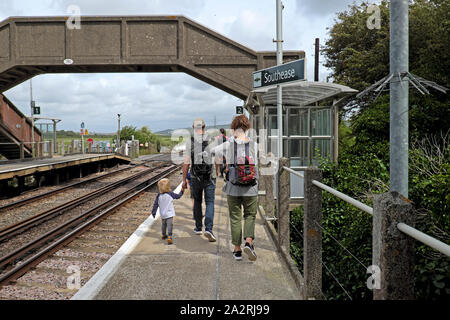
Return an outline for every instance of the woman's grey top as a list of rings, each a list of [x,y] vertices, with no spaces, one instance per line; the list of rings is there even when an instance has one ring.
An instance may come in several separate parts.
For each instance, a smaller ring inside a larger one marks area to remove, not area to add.
[[[238,139],[231,137],[228,141],[214,148],[212,152],[219,158],[225,157],[227,164],[234,163],[234,159],[233,152],[234,154],[233,145],[235,140],[237,144],[237,156],[245,157],[245,144],[244,140]],[[255,171],[257,183],[253,186],[243,186],[235,185],[228,181],[226,183],[223,188],[223,193],[224,191],[227,195],[236,196],[258,196],[258,170]],[[258,164],[257,151],[257,143],[251,140],[249,142],[249,155],[253,158],[255,162],[255,166],[259,165]]]

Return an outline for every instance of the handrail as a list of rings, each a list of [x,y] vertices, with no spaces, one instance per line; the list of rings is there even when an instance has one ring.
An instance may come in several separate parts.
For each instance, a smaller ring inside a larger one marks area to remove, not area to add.
[[[420,231],[404,223],[398,223],[397,228],[402,232],[420,242],[440,252],[449,257],[450,257],[450,246]],[[312,183],[322,189],[355,206],[363,211],[373,215],[373,208],[370,207],[357,200],[350,197],[322,183],[312,179]],[[283,169],[291,173],[304,179],[304,176],[298,172],[287,167],[283,165]]]
[[[370,207],[361,202],[346,195],[322,183],[312,179],[312,183],[322,189],[329,192],[334,195],[343,200],[351,204],[365,212],[369,213],[369,214],[373,215],[373,208]],[[283,169],[289,172],[302,178],[304,178],[304,176],[296,171],[284,166]]]
[[[397,226],[398,229],[407,235],[419,241],[440,252],[444,254],[448,257],[450,257],[450,246],[424,233],[404,223],[398,223]]]

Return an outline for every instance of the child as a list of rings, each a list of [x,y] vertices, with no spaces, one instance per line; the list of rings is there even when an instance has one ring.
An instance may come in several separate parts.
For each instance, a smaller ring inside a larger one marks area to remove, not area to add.
[[[167,242],[169,245],[173,243],[172,240],[173,218],[175,216],[175,212],[173,204],[173,199],[180,199],[183,194],[184,190],[183,188],[178,195],[170,190],[170,183],[169,179],[165,178],[159,181],[158,184],[159,193],[156,198],[153,206],[152,215],[155,219],[157,208],[158,210],[158,206],[160,210],[160,214],[162,221],[162,238],[163,240],[167,238]]]

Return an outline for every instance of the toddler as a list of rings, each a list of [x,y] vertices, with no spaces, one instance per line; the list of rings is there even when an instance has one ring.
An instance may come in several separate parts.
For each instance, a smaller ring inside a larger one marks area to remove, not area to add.
[[[159,180],[158,185],[159,193],[156,198],[153,206],[152,215],[155,219],[157,209],[159,208],[162,221],[162,238],[163,240],[167,239],[167,244],[172,244],[173,217],[175,216],[175,212],[173,204],[173,199],[179,199],[183,195],[184,189],[181,190],[179,194],[170,191],[170,180],[166,178]]]

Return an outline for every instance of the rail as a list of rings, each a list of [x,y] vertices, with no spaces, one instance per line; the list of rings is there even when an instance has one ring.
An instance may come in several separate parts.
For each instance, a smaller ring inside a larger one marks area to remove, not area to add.
[[[342,289],[348,297],[352,299],[350,295],[332,271],[322,260],[322,234],[324,233],[345,250],[369,273],[375,274],[374,268],[378,267],[380,274],[375,275],[382,279],[380,287],[373,287],[373,299],[414,299],[414,239],[450,258],[450,246],[414,228],[415,218],[412,202],[394,191],[383,194],[375,195],[373,208],[321,182],[322,172],[317,168],[306,168],[303,174],[288,167],[289,160],[281,157],[277,166],[277,196],[273,197],[273,176],[263,176],[262,185],[265,191],[260,193],[261,197],[265,198],[265,217],[274,213],[273,202],[276,201],[277,215],[276,219],[278,231],[277,245],[285,252],[290,253],[290,233],[296,234],[303,242],[303,259],[298,261],[303,268],[304,290],[303,294],[306,299],[320,299],[325,296],[322,291],[322,267],[326,270]],[[339,241],[322,226],[322,191],[326,191],[359,209],[371,215],[373,220],[372,245],[372,266],[366,266]],[[304,228],[303,232],[299,231],[290,220],[289,208],[290,182],[291,174],[302,178],[304,182],[303,224]]]
[[[450,246],[410,226],[404,223],[398,223],[397,228],[404,233],[418,241],[450,257]],[[351,204],[365,212],[373,215],[373,208],[370,207],[357,200],[338,191],[316,180],[312,180],[312,183],[322,189],[334,195],[350,204]],[[302,178],[304,178],[304,176],[298,172],[287,167],[283,165],[283,169],[289,172]]]

